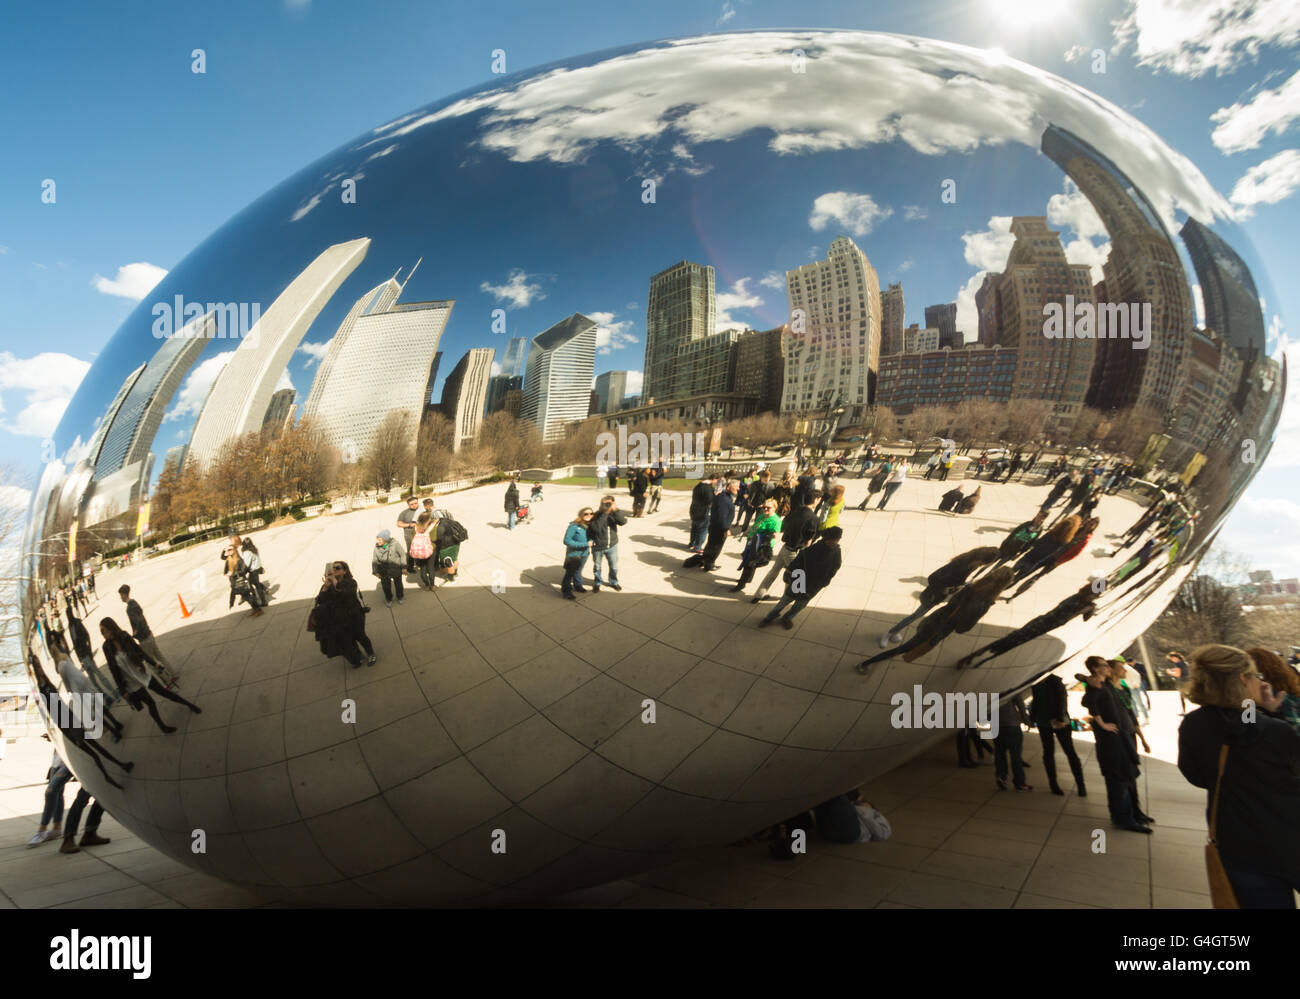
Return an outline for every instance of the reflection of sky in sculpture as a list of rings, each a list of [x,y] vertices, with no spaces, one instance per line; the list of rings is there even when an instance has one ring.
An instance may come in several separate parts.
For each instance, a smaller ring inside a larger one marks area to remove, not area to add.
[[[258,301],[266,308],[292,277],[326,245],[365,235],[375,240],[369,255],[322,312],[303,342],[323,345],[357,295],[424,256],[405,300],[455,298],[459,305],[439,349],[454,359],[472,346],[505,346],[489,329],[491,309],[508,306],[480,287],[503,284],[520,268],[541,286],[529,309],[510,310],[509,335],[532,336],[571,312],[606,313],[638,342],[598,358],[598,368],[640,368],[648,277],[681,258],[714,264],[721,294],[747,279],[739,299],[761,298],[762,305],[732,310],[736,321],[766,329],[786,319],[785,293],[757,282],[820,255],[841,224],[810,229],[813,202],[827,192],[865,193],[889,214],[854,236],[885,281],[905,279],[909,321],[921,321],[920,305],[952,300],[976,270],[964,257],[962,235],[987,230],[990,215],[1039,214],[1064,188],[1060,171],[1034,150],[1049,121],[1087,136],[1139,185],[1171,227],[1187,209],[1205,222],[1222,213],[1225,205],[1197,170],[1129,115],[1051,74],[971,50],[917,39],[843,32],[741,34],[680,41],[547,67],[482,93],[452,99],[389,123],[312,165],[250,206],[172,271],[121,327],[118,342],[142,343],[154,301]],[[110,349],[88,375],[55,439],[61,451],[98,418],[140,352]],[[165,449],[186,440],[193,414],[165,421],[155,445],[157,475]],[[301,404],[318,367],[300,350],[288,369]],[[939,203],[939,184],[945,177],[958,180],[957,204]],[[1248,260],[1252,251],[1222,218],[1214,224]],[[357,177],[358,204],[341,204],[340,181]],[[659,179],[655,205],[641,204],[641,180]],[[790,53],[800,47],[808,54],[804,74],[790,72]],[[201,362],[232,348],[218,340],[206,347]]]

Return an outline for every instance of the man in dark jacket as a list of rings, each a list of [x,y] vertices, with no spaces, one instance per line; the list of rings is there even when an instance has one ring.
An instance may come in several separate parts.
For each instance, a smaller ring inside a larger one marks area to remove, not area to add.
[[[633,517],[640,517],[644,515],[647,494],[649,487],[649,480],[645,469],[637,467],[631,477],[629,491],[633,498]]]
[[[1052,794],[1063,795],[1056,776],[1054,743],[1059,742],[1074,778],[1078,795],[1085,798],[1086,792],[1081,763],[1073,745],[1066,689],[1061,678],[1055,674],[1049,674],[1033,686],[1030,713],[1033,725],[1037,726],[1042,746],[1042,760]]]
[[[1138,802],[1136,783],[1140,770],[1135,744],[1129,737],[1134,728],[1131,717],[1120,701],[1114,687],[1108,681],[1109,667],[1105,660],[1091,655],[1087,661],[1089,676],[1077,675],[1088,685],[1082,703],[1088,712],[1095,739],[1096,757],[1106,785],[1111,822],[1121,829],[1148,834],[1152,833],[1150,827],[1141,823],[1143,817]]]
[[[780,574],[790,567],[799,552],[815,541],[820,525],[814,509],[821,495],[815,491],[808,499],[808,503],[792,510],[782,523],[782,546],[773,559],[771,566],[751,602],[757,603],[765,599],[770,588]]]
[[[603,559],[607,559],[609,567],[609,586],[616,591],[623,589],[618,581],[618,527],[626,524],[627,516],[617,509],[615,498],[611,495],[605,495],[601,506],[587,527],[588,537],[591,542],[594,577],[593,592],[599,592],[602,584],[601,567]]]
[[[739,488],[739,480],[733,479],[728,482],[727,488],[714,497],[709,520],[708,538],[703,552],[700,557],[700,567],[705,571],[712,571],[717,568],[716,561],[721,552],[735,516],[736,498]]]
[[[807,547],[796,556],[787,572],[788,584],[785,593],[777,604],[759,623],[760,628],[772,623],[787,604],[792,605],[781,619],[784,628],[789,629],[793,628],[792,618],[808,604],[813,597],[828,585],[842,565],[842,554],[840,548],[842,528],[832,527],[823,531],[818,542]]]
[[[770,480],[770,472],[765,469],[759,475],[757,479],[749,483],[745,497],[745,511],[741,526],[742,531],[748,529],[751,521],[755,514],[762,509],[764,502],[772,496],[774,485]]]
[[[665,477],[665,470],[662,460],[647,472],[649,487],[648,502],[646,513],[651,514],[657,511],[660,504],[662,492],[662,484]]]
[[[508,529],[512,530],[516,522],[516,517],[520,504],[518,488],[515,480],[512,476],[508,481],[508,487],[505,496],[504,507],[508,520]]]
[[[718,478],[717,473],[708,473],[693,487],[689,512],[691,528],[688,550],[702,555],[708,528],[708,522],[715,496],[715,484]]]
[[[999,729],[994,741],[995,769],[997,787],[1001,790],[1006,790],[1006,781],[1008,774],[1008,756],[1010,760],[1010,771],[1016,791],[1032,791],[1033,787],[1026,783],[1022,756],[1023,740],[1022,724],[1028,724],[1030,719],[1023,702],[1023,695],[1018,693],[999,704]]]

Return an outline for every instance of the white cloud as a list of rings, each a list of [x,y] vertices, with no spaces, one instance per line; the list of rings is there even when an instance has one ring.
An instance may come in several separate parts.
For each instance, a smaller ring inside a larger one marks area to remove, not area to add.
[[[164,422],[172,421],[198,415],[217,377],[234,356],[234,351],[232,350],[205,359],[191,370],[176,397],[176,401],[172,408],[164,417]]]
[[[974,151],[982,146],[1016,143],[1038,152],[1043,128],[1050,122],[1085,137],[1108,154],[1148,197],[1173,229],[1177,210],[1208,220],[1229,215],[1231,208],[1189,159],[1174,151],[1144,124],[1108,102],[1040,69],[986,52],[922,39],[852,31],[786,31],[719,34],[660,43],[586,66],[555,68],[497,89],[474,94],[435,110],[406,115],[374,130],[372,137],[355,148],[385,144],[440,121],[482,114],[481,147],[519,161],[582,162],[597,143],[609,142],[633,154],[661,174],[683,167],[671,150],[758,133],[769,135],[768,148],[781,156],[822,150],[857,149],[897,141],[924,155]],[[808,53],[808,73],[789,73],[791,51],[797,47]]]
[[[643,371],[628,371],[627,375],[625,391],[625,396],[640,395],[643,387]]]
[[[596,349],[597,354],[608,354],[613,350],[621,349],[640,341],[629,331],[634,324],[632,320],[614,321],[615,313],[599,311],[591,311],[582,313],[598,323]]]
[[[29,358],[19,358],[6,350],[0,353],[0,429],[19,436],[47,438],[55,431],[69,401],[89,369],[89,363],[63,353],[42,353]],[[11,392],[21,394],[21,402],[13,418],[4,417],[9,408],[2,403],[5,395]]]
[[[989,271],[981,269],[967,281],[958,292],[956,298],[957,306],[956,327],[966,335],[967,339],[974,340],[978,333],[978,311],[976,305],[975,296]]]
[[[493,296],[499,302],[508,303],[506,307],[516,309],[528,307],[533,301],[546,298],[541,285],[530,281],[530,277],[521,269],[516,269],[510,271],[508,282],[501,285],[493,285],[486,281],[481,283],[480,290]]]
[[[730,316],[730,310],[752,310],[763,305],[763,299],[747,289],[749,278],[743,278],[733,282],[730,291],[716,293],[716,315],[715,330],[721,332],[731,329],[744,329],[750,325],[747,321]]]
[[[1257,148],[1269,133],[1282,134],[1300,114],[1300,71],[1296,71],[1280,88],[1259,91],[1247,104],[1237,103],[1219,109],[1210,116],[1217,125],[1211,136],[1213,142],[1223,153],[1230,154]]]
[[[1288,149],[1252,167],[1236,182],[1230,195],[1231,202],[1238,207],[1236,216],[1239,221],[1253,217],[1255,205],[1276,203],[1290,196],[1300,185],[1300,150]]]
[[[875,224],[893,214],[892,208],[878,206],[869,195],[839,191],[824,193],[816,198],[808,222],[812,229],[821,231],[833,222],[854,236],[861,237],[870,233]]]
[[[8,254],[12,252],[10,247],[2,245],[0,245],[0,255],[4,255]]]
[[[928,212],[924,207],[917,205],[906,205],[904,208],[904,219],[908,221],[914,221],[923,220],[928,217]]]
[[[96,274],[92,281],[93,288],[104,294],[140,301],[167,275],[168,270],[146,262],[136,262],[119,267],[115,279],[109,279]]]
[[[1300,341],[1290,341],[1283,335],[1280,344],[1288,369],[1288,385],[1273,447],[1264,466],[1269,469],[1280,468],[1300,468],[1300,379],[1291,374],[1300,369]]]
[[[323,360],[324,357],[328,351],[331,341],[326,341],[321,343],[311,342],[302,342],[297,349],[297,353],[305,354],[309,357],[304,367],[309,368]]]
[[[1205,312],[1203,291],[1199,283],[1193,283],[1191,287],[1194,310],[1195,323],[1198,328],[1204,328],[1206,324],[1205,317]]]
[[[1066,63],[1072,63],[1084,57],[1089,51],[1086,46],[1079,44],[1075,44],[1063,54],[1063,58]]]
[[[895,271],[898,273],[902,273],[911,269],[914,265],[914,259],[908,258],[896,267]]]
[[[988,229],[963,234],[964,258],[967,263],[983,270],[1002,270],[1015,240],[1010,230],[1012,216],[994,216],[989,218]]]
[[[1246,61],[1254,62],[1265,46],[1288,47],[1300,40],[1300,5],[1293,0],[1132,0],[1127,16],[1114,22],[1116,47],[1119,51],[1133,43],[1139,65],[1168,70],[1180,76],[1199,77],[1212,70],[1219,76],[1233,71]]]
[[[273,391],[279,391],[287,389],[295,389],[287,369],[282,370],[279,379],[274,387]]]
[[[729,2],[725,2],[723,6],[722,12],[715,23],[717,27],[723,25],[735,18],[736,12],[736,8]]]
[[[783,272],[771,271],[757,281],[761,286],[769,288],[773,290],[784,292],[787,288],[786,276]]]
[[[493,378],[502,374],[502,367],[501,363],[497,361],[492,361],[490,374]]]

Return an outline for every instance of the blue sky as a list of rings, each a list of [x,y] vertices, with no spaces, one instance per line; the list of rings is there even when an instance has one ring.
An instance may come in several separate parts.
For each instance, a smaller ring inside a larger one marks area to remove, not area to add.
[[[1194,163],[1233,206],[1274,283],[1267,313],[1300,322],[1300,296],[1290,280],[1297,222],[1300,18],[1287,3],[1258,3],[1227,27],[1212,20],[1220,0],[1207,0],[1183,11],[1173,2],[884,4],[870,3],[668,3],[633,7],[580,1],[549,9],[525,3],[448,7],[390,1],[379,7],[313,1],[226,3],[211,11],[135,3],[91,7],[54,22],[39,5],[10,6],[0,48],[0,77],[7,93],[26,96],[0,105],[0,129],[12,139],[0,163],[0,459],[24,472],[40,462],[42,446],[87,367],[155,280],[256,198],[342,143],[426,103],[491,81],[492,51],[502,49],[510,72],[615,46],[718,31],[784,27],[859,28],[919,35],[1001,51],[1077,83],[1136,115]],[[532,335],[577,308],[602,313],[618,348],[598,357],[597,370],[641,368],[645,290],[648,274],[698,250],[685,245],[668,260],[648,255],[638,280],[546,307],[547,267],[539,252],[484,278],[494,289],[467,295],[441,287],[432,268],[417,276],[405,298],[457,297],[442,374],[473,340],[460,334],[492,300],[528,304],[511,315],[511,335]],[[786,225],[783,245],[758,249],[708,223],[710,210],[726,218],[725,199],[744,194],[721,184],[700,210],[698,252],[718,267],[719,290],[738,320],[772,326],[785,317],[784,292],[760,282],[774,267],[795,267],[835,234]],[[1300,447],[1296,408],[1291,406],[1277,451],[1225,529],[1225,539],[1280,575],[1295,575],[1300,557],[1300,505],[1294,498]],[[904,280],[910,323],[925,304],[955,297],[951,275],[916,266],[928,247],[908,244],[902,221],[907,204],[927,205],[919,180],[915,195],[900,184],[889,190],[894,217],[880,220],[876,235],[896,229],[887,253],[873,254],[871,233],[859,239],[884,280]],[[406,260],[404,248],[376,246],[366,264],[385,277]],[[960,258],[962,233],[978,236],[982,221],[975,210],[952,217],[954,253]],[[302,400],[309,385],[311,356],[300,354],[290,372]],[[57,184],[57,203],[42,204],[41,185],[47,177]],[[191,73],[191,51],[205,50],[206,73]],[[1021,210],[1039,213],[1056,180]],[[1095,49],[1106,51],[1105,73],[1092,72]],[[798,209],[807,217],[812,190]]]

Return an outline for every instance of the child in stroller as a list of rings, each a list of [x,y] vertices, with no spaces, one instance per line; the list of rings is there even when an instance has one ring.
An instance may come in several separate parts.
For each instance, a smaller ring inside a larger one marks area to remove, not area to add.
[[[530,511],[530,507],[526,504],[521,504],[516,511],[516,526],[526,523],[531,522]]]

